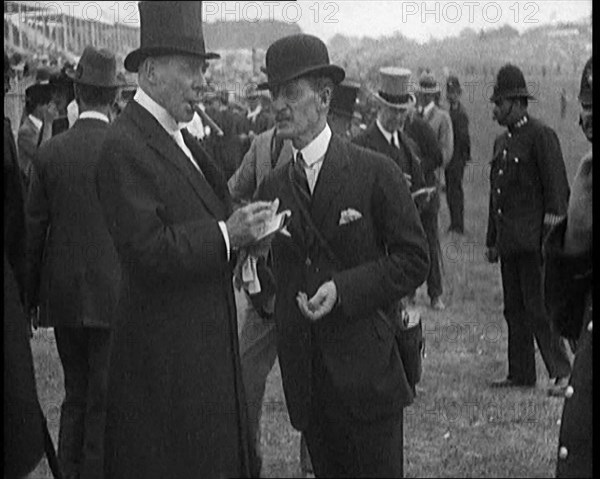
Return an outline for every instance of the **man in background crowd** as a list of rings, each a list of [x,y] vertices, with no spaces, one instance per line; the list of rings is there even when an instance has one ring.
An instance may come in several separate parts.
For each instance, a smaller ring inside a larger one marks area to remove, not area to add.
[[[450,224],[448,231],[464,235],[464,204],[463,179],[466,162],[470,161],[470,150],[469,119],[460,99],[462,91],[458,77],[452,75],[447,78],[446,85],[446,97],[449,103],[449,114],[452,122],[453,142],[453,153],[451,159],[445,168],[446,197],[450,215]]]
[[[508,327],[508,374],[505,378],[492,382],[492,387],[535,387],[536,375],[534,337],[537,343],[551,382],[549,389],[564,390],[571,368],[563,342],[557,332],[551,327],[544,304],[542,277],[542,243],[549,229],[561,221],[566,214],[569,189],[560,143],[556,133],[548,126],[528,114],[528,101],[534,98],[528,91],[523,74],[517,66],[507,64],[499,70],[490,101],[494,103],[493,118],[507,130],[497,137],[494,143],[490,175],[489,215],[486,241],[488,262],[495,263],[500,260],[504,301],[504,314]]]
[[[246,111],[241,114],[238,125],[238,135],[240,139],[242,156],[246,154],[254,137],[273,127],[274,121],[273,116],[268,110],[263,107],[261,99],[261,92],[256,90],[257,81],[253,80],[248,84],[244,90],[246,94]]]

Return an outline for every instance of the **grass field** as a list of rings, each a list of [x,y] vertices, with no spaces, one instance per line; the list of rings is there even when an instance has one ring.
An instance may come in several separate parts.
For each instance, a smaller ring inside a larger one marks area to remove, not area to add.
[[[417,303],[422,309],[426,342],[424,373],[415,403],[405,410],[405,473],[408,477],[553,477],[562,400],[547,397],[545,391],[548,377],[538,353],[538,387],[532,390],[493,390],[488,387],[488,380],[504,377],[507,370],[506,347],[507,330],[502,313],[502,296],[499,266],[487,264],[483,257],[489,186],[488,180],[490,155],[494,138],[501,129],[491,120],[491,107],[479,89],[471,102],[467,97],[464,102],[471,121],[473,161],[465,173],[466,234],[463,238],[443,234],[449,224],[447,206],[443,197],[440,224],[445,273],[445,299],[448,309],[439,313],[428,310],[425,291],[419,290]],[[262,439],[265,477],[299,477],[299,434],[290,427],[282,391],[280,373],[277,366],[268,379],[262,426]],[[577,104],[570,100],[566,119],[560,121],[557,92],[565,85],[572,99],[578,82],[572,81],[541,82],[535,89],[540,102],[530,105],[531,114],[543,119],[555,129],[560,139],[570,181],[575,172],[578,160],[589,147],[577,124]],[[32,342],[40,400],[56,442],[63,387],[62,373],[51,331],[38,331]],[[49,478],[49,471],[44,460],[31,478]]]

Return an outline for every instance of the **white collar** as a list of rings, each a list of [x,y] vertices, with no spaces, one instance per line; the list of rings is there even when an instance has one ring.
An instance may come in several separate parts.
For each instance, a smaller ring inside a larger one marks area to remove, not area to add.
[[[433,100],[423,108],[423,115],[426,116],[427,116],[434,107],[435,106],[435,102]]]
[[[103,121],[110,124],[108,116],[103,113],[96,111],[91,110],[93,111],[86,111],[81,113],[78,118],[81,119],[94,119]]]
[[[150,113],[169,134],[173,134],[179,131],[186,124],[180,124],[169,114],[167,110],[150,97],[140,86],[136,92],[133,99]]]
[[[250,120],[252,120],[256,118],[262,110],[262,105],[259,103],[254,110],[250,111],[249,109],[247,113],[247,118]]]
[[[398,136],[397,131],[391,132],[385,129],[379,119],[376,120],[376,125],[387,141],[390,144],[393,137],[396,141],[396,145],[399,145]]]
[[[301,151],[303,158],[308,167],[310,167],[319,161],[322,160],[326,153],[332,136],[331,130],[328,124],[326,122],[325,128],[305,147]],[[299,150],[292,146],[293,155],[295,159]]]
[[[28,116],[31,122],[33,123],[37,130],[41,130],[41,129],[43,126],[43,121],[39,119],[32,114],[29,114]]]

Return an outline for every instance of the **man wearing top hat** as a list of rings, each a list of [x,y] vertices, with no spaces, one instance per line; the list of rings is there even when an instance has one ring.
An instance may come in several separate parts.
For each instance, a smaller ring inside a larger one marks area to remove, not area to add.
[[[398,353],[393,330],[400,299],[424,280],[428,266],[426,239],[402,171],[390,158],[357,146],[332,133],[327,119],[333,88],[345,78],[344,69],[330,63],[326,45],[315,36],[300,34],[282,38],[271,45],[266,54],[267,83],[259,86],[271,91],[278,135],[292,140],[292,158],[286,167],[277,168],[259,185],[258,198],[265,200],[279,199],[281,209],[292,211],[287,229],[290,235],[277,234],[272,237],[273,270],[276,286],[274,316],[277,326],[278,352],[286,401],[292,425],[304,433],[316,477],[401,477],[403,470],[403,408],[412,402],[413,394]]]
[[[24,178],[25,184],[28,185],[31,177],[31,170],[35,165],[37,148],[52,136],[52,124],[58,115],[55,104],[52,100],[53,86],[50,82],[50,71],[46,68],[39,68],[36,74],[36,82],[25,90],[25,112],[26,116],[19,127],[17,141],[20,165]]]
[[[116,306],[120,274],[118,260],[96,193],[95,178],[100,149],[109,128],[109,112],[117,94],[116,61],[113,52],[88,46],[84,51],[72,79],[81,114],[72,128],[43,144],[38,151],[36,166],[33,171],[26,207],[27,245],[27,300],[29,311],[39,309],[39,326],[53,328],[65,379],[65,396],[61,410],[58,451],[58,457],[65,478],[103,478],[103,436],[106,409],[107,373],[110,329]]]
[[[390,157],[402,170],[409,183],[411,192],[415,192],[424,187],[424,180],[416,144],[403,130],[405,121],[410,109],[414,107],[415,101],[414,94],[409,91],[410,70],[394,67],[386,67],[379,70],[381,86],[379,90],[375,95],[380,104],[375,122],[369,126],[366,130],[352,140],[356,144],[383,154]],[[417,204],[422,204],[428,198],[422,197],[417,199]]]
[[[593,157],[591,149],[582,159],[572,184],[566,218],[552,228],[545,242],[545,298],[549,313],[559,333],[576,343],[574,362],[569,384],[563,392],[564,402],[558,445],[556,477],[592,477],[593,469],[593,271],[592,263],[593,247],[592,241],[593,233]],[[581,77],[579,97],[581,107],[580,125],[588,141],[592,144],[593,132],[592,57],[586,63]]]
[[[504,314],[508,327],[508,376],[492,383],[493,387],[535,387],[536,379],[534,336],[552,382],[549,390],[565,388],[571,368],[562,340],[551,326],[544,306],[542,278],[542,244],[548,230],[563,219],[566,213],[569,190],[560,144],[556,133],[541,121],[530,116],[527,111],[528,100],[533,98],[528,91],[521,69],[508,63],[499,70],[490,101],[494,103],[493,118],[508,129],[495,139],[491,164],[489,212],[486,242],[488,262],[494,263],[500,260],[504,298]]]
[[[270,203],[253,203],[231,213],[231,199],[219,169],[181,124],[190,122],[205,87],[204,73],[210,60],[220,56],[206,51],[202,31],[201,2],[140,2],[141,46],[125,58],[125,69],[138,74],[138,91],[109,129],[101,150],[97,178],[97,190],[123,274],[111,345],[105,439],[105,472],[111,478],[247,477],[251,473],[248,452],[249,435],[239,357],[232,273],[235,250],[256,240],[272,212]]]
[[[449,75],[446,82],[446,95],[449,105],[449,114],[452,121],[453,141],[454,148],[451,160],[445,167],[446,195],[450,217],[450,224],[448,231],[464,235],[464,194],[462,184],[465,166],[470,159],[470,149],[469,120],[465,109],[460,100],[462,90],[458,77],[454,75]]]

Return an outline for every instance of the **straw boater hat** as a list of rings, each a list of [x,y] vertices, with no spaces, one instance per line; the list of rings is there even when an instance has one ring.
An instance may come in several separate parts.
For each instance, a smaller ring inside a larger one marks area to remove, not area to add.
[[[267,75],[268,81],[258,85],[258,90],[267,89],[304,76],[313,75],[321,75],[330,77],[335,84],[341,83],[345,77],[345,71],[340,67],[330,63],[329,57],[326,45],[317,37],[305,34],[296,34],[279,39],[270,45],[266,53],[266,66],[260,69]]]
[[[418,92],[422,94],[435,94],[440,92],[440,88],[438,83],[434,76],[428,71],[422,73],[419,79],[419,85]]]
[[[389,107],[400,109],[405,109],[415,104],[415,98],[414,94],[411,90],[410,77],[411,79],[411,71],[407,69],[395,67],[384,67],[379,70],[380,80],[380,86],[378,92],[374,95],[380,102]]]
[[[490,101],[494,102],[500,99],[507,98],[516,98],[523,97],[531,99],[536,99],[528,91],[522,71],[516,66],[511,64],[507,64],[498,71],[496,82]]]
[[[140,1],[139,5],[140,19],[140,47],[127,55],[124,62],[126,70],[133,72],[137,72],[140,64],[146,57],[173,54],[187,54],[197,56],[206,59],[219,59],[220,55],[206,51],[202,28],[202,2],[198,1],[191,2],[181,1]]]
[[[110,88],[118,87],[124,84],[117,79],[116,60],[115,55],[110,51],[106,49],[97,49],[92,46],[87,46],[84,51],[74,72],[66,74],[76,83],[97,87]]]
[[[343,82],[335,86],[330,104],[330,111],[336,114],[350,118],[352,118],[360,85],[359,83],[345,79]]]

